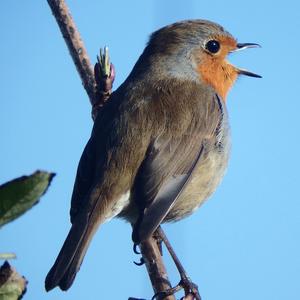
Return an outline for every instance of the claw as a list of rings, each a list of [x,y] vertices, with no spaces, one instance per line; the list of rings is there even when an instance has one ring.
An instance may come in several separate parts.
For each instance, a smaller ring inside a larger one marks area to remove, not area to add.
[[[140,262],[135,262],[134,260],[134,264],[138,266],[143,266],[141,265],[145,264],[145,262],[143,258],[140,258]]]

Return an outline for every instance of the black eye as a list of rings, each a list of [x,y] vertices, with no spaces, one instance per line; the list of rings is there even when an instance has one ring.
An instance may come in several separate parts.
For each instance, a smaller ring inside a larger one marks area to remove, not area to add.
[[[207,42],[205,46],[205,47],[209,52],[213,53],[217,53],[219,51],[220,47],[220,43],[218,41],[214,40],[211,40]]]

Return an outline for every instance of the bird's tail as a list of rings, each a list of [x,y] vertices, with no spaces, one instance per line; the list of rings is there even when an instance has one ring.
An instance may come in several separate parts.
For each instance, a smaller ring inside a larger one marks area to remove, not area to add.
[[[89,245],[92,238],[94,234],[98,227],[98,222],[95,224],[88,222],[74,222],[72,226],[60,252],[53,266],[47,275],[45,282],[45,286],[46,292],[58,286],[63,290],[66,290],[70,288],[80,267]]]

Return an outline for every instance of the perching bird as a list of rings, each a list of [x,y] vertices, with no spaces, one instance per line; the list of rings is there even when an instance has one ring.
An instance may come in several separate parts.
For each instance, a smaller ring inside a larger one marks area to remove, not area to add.
[[[80,159],[71,202],[71,218],[72,226],[64,244],[55,262],[46,279],[46,290],[50,290],[57,286],[66,291],[72,284],[93,236],[100,225],[114,217],[124,218],[133,225],[133,241],[137,244],[151,236],[161,223],[169,221],[176,221],[191,214],[213,193],[223,177],[227,165],[230,149],[230,138],[226,102],[227,94],[239,75],[260,76],[232,65],[226,59],[228,54],[244,48],[257,46],[257,44],[247,43],[241,44],[219,25],[205,20],[194,20],[175,23],[153,33],[145,49],[127,79],[113,94],[96,119],[91,136]]]

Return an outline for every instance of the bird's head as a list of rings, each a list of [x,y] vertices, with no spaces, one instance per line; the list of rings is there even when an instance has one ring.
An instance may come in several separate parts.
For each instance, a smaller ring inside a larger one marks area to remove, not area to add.
[[[174,77],[184,79],[198,80],[202,83],[209,85],[225,100],[229,90],[239,75],[245,75],[255,77],[262,77],[254,73],[234,66],[228,62],[227,57],[230,53],[247,48],[260,46],[254,43],[238,43],[236,39],[219,25],[210,21],[202,20],[190,20],[175,23],[160,29],[152,34],[148,44],[140,59],[142,63],[144,71],[150,69],[155,72],[155,76],[160,77]]]

